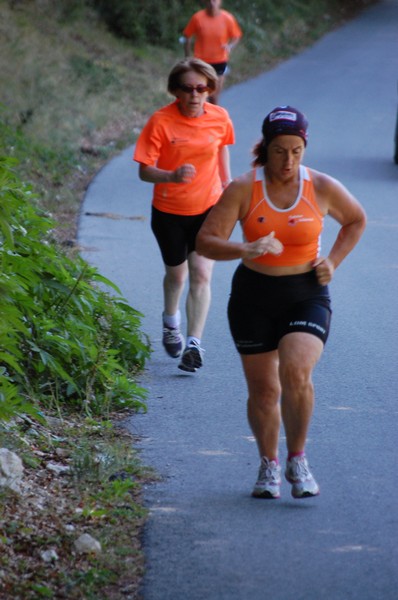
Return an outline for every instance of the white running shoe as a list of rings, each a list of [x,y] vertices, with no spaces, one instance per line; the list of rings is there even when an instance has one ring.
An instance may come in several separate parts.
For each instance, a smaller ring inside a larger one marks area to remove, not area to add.
[[[288,482],[292,484],[291,494],[295,498],[303,498],[317,496],[320,492],[319,487],[310,470],[306,457],[304,456],[298,456],[288,460],[286,464],[285,477]]]
[[[279,465],[276,461],[270,461],[265,457],[262,458],[257,481],[252,492],[252,496],[256,498],[272,499],[276,499],[280,498],[280,488],[281,480],[280,473],[281,469]]]
[[[197,344],[195,342],[191,342],[190,345],[185,348],[181,358],[180,365],[179,363],[178,368],[184,371],[193,373],[197,371],[197,369],[203,366],[203,356],[204,350]]]

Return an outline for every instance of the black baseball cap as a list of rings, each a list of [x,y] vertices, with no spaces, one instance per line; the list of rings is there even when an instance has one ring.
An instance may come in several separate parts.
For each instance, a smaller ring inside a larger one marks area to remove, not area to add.
[[[263,122],[262,129],[262,133],[267,146],[272,140],[272,139],[279,135],[295,135],[301,137],[306,145],[308,137],[307,131],[308,127],[308,121],[304,114],[290,106],[280,106],[273,109],[266,117]]]

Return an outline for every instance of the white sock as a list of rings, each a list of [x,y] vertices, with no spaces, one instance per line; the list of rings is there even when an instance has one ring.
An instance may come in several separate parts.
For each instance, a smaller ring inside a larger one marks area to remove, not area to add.
[[[173,315],[168,315],[165,313],[163,313],[163,322],[166,327],[174,328],[179,327],[181,321],[181,317],[180,310],[176,310],[178,311]]]
[[[200,347],[201,340],[198,338],[191,336],[187,336],[186,346],[195,345],[199,346]]]

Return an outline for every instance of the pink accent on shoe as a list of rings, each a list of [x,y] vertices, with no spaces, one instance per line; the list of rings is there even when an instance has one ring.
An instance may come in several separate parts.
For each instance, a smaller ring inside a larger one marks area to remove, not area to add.
[[[293,453],[289,453],[288,456],[287,460],[290,460],[295,457],[305,456],[305,452],[303,451],[301,452]]]

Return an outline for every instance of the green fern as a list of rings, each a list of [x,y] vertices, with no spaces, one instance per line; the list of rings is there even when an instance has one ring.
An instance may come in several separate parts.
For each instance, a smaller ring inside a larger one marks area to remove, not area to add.
[[[79,256],[66,256],[51,239],[52,221],[35,207],[35,196],[29,187],[22,184],[14,172],[15,160],[3,157],[0,161],[0,312],[0,418],[5,419],[22,412],[33,414],[40,405],[61,407],[67,410],[83,410],[87,413],[98,415],[124,408],[144,408],[145,391],[136,383],[136,377],[151,353],[147,338],[140,330],[142,315],[128,305],[115,284],[105,278]],[[105,285],[112,293],[104,291]]]

